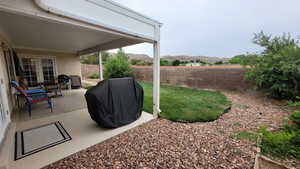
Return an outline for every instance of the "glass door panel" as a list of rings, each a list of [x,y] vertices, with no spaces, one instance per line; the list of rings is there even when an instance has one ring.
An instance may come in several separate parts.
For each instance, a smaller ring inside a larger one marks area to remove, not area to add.
[[[38,86],[38,79],[37,75],[38,76],[37,72],[38,68],[37,70],[38,65],[37,64],[38,62],[33,59],[28,58],[24,58],[22,59],[24,70],[24,78],[26,78],[29,87],[33,87]]]
[[[54,63],[53,59],[42,59],[42,67],[43,73],[44,83],[53,83],[55,79],[54,67]]]

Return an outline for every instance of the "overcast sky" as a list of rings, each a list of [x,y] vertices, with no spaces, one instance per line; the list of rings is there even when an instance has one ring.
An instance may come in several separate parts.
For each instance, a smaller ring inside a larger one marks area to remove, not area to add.
[[[230,57],[248,52],[252,53],[261,50],[251,42],[254,34],[262,30],[267,33],[275,35],[280,35],[284,32],[289,32],[294,37],[300,38],[300,0],[113,0],[145,15],[164,23],[161,29],[161,55],[191,55],[196,56],[200,55],[205,56]],[[152,56],[152,45],[143,44],[125,48],[125,52],[138,53],[144,53]]]

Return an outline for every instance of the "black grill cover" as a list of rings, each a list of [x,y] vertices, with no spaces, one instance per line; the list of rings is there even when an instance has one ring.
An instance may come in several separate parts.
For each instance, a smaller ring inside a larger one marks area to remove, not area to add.
[[[99,83],[94,87],[93,87],[86,92],[85,97],[87,102],[88,108],[89,113],[92,119],[102,127],[109,128],[116,128],[130,123],[138,119],[141,115],[143,106],[144,96],[144,92],[142,87],[132,78],[121,78],[119,79],[115,79],[105,80]]]

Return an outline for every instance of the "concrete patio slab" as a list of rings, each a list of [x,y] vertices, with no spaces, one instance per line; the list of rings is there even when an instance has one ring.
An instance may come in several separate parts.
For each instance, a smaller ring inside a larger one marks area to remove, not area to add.
[[[78,110],[53,116],[43,118],[20,122],[17,123],[16,130],[18,131],[53,122],[60,121],[64,127],[71,136],[72,140],[37,153],[19,160],[15,161],[11,160],[9,168],[12,169],[35,169],[40,168],[59,160],[72,154],[87,148],[91,146],[104,141],[119,134],[149,121],[153,119],[153,115],[143,112],[141,117],[135,122],[117,129],[105,129],[100,127],[91,119],[87,109],[81,109],[83,110]],[[13,147],[11,147],[11,151],[15,151]]]
[[[32,110],[32,114],[30,118],[29,114],[25,108],[18,112],[16,112],[15,119],[15,121],[23,121],[30,120],[47,117],[64,113],[66,113],[77,110],[87,108],[87,107],[84,95],[86,91],[85,89],[77,89],[75,90],[66,90],[62,91],[63,96],[52,98],[53,106],[53,112],[51,112],[51,110],[48,105],[47,102],[42,102],[34,104],[33,103]]]

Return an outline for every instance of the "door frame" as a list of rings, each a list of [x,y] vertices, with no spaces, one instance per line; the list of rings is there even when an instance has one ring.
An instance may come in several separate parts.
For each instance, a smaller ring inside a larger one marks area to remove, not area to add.
[[[11,121],[11,119],[10,115],[11,111],[9,105],[10,98],[8,96],[7,89],[8,89],[6,85],[7,85],[5,81],[5,73],[3,72],[6,72],[6,62],[4,57],[4,53],[1,47],[0,50],[0,57],[1,55],[0,62],[0,102],[2,109],[0,113],[0,146],[3,140],[4,140],[5,134],[9,125]]]
[[[54,72],[54,76],[57,76],[58,75],[57,60],[56,56],[42,55],[26,54],[19,54],[20,58],[21,59],[26,58],[30,59],[34,59],[38,60],[37,71],[37,79],[38,83],[40,83],[44,81],[43,71],[42,64],[42,59],[52,59],[53,61]]]

